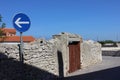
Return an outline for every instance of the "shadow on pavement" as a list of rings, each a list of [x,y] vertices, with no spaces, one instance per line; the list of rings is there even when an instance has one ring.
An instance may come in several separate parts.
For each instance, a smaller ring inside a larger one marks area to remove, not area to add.
[[[63,80],[120,80],[120,66],[118,67],[112,68],[104,70],[94,72],[81,75],[74,76],[68,77],[67,77]]]
[[[16,61],[16,60],[12,58],[8,58],[7,56],[2,53],[0,53],[0,80],[120,80],[120,66],[118,67],[108,69],[94,72],[80,75],[67,77],[63,77],[63,71],[58,72],[60,73],[60,77],[57,76],[44,70],[37,68],[33,66],[27,64],[23,64],[23,65],[18,61]],[[60,68],[60,65],[59,68],[59,69],[63,70],[63,68]],[[59,61],[59,63],[60,63],[64,64],[63,63]],[[61,54],[57,55],[60,56],[61,56]],[[60,61],[62,59],[61,57]]]
[[[46,71],[35,67],[27,64],[22,64],[21,62],[17,61],[16,60],[12,58],[8,58],[7,56],[2,53],[0,53],[0,80],[57,80],[55,79],[59,77]]]

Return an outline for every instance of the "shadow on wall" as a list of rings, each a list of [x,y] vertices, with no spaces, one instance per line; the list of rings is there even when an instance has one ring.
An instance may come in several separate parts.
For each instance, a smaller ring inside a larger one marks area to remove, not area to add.
[[[94,72],[81,75],[76,76],[64,77],[63,74],[64,76],[63,71],[64,71],[63,68],[63,61],[61,52],[58,52],[58,58],[59,56],[58,62],[60,63],[59,66],[59,70],[60,68],[59,73],[60,77],[57,76],[46,71],[35,67],[27,64],[23,64],[23,67],[22,64],[18,61],[14,60],[13,58],[9,58],[5,55],[2,53],[0,53],[0,80],[119,80],[120,78],[120,66],[118,67],[108,69]]]
[[[63,78],[64,76],[64,70],[63,65],[64,67],[63,62],[62,52],[61,51],[57,51],[58,64],[59,69],[58,67],[59,73],[59,78]]]
[[[2,53],[0,53],[0,80],[56,80],[56,78],[59,78],[57,76],[50,73],[41,69],[35,67],[27,64],[23,64],[23,65],[18,61],[14,60],[13,58],[9,58],[5,55]]]

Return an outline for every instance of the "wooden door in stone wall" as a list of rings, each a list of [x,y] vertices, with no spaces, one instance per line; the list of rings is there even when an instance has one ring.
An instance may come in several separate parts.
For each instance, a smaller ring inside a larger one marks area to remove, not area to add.
[[[80,42],[73,42],[69,43],[69,73],[73,72],[79,69],[80,69],[80,64],[81,66],[80,61]]]

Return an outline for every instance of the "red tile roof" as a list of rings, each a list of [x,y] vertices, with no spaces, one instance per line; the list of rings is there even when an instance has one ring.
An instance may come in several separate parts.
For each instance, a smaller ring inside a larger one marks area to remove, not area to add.
[[[6,34],[7,32],[16,34],[16,30],[13,28],[4,28],[2,29]]]
[[[0,38],[0,42],[20,42],[20,36],[16,36],[16,30],[13,28],[0,28],[1,29],[3,30],[6,35],[6,33],[10,34],[14,34],[15,35],[6,36],[8,35],[3,36],[6,38],[2,39],[4,38]],[[31,42],[35,40],[35,38],[31,36],[22,36],[23,41],[26,42]]]
[[[20,42],[20,36],[9,36],[4,39],[0,38],[0,41],[3,42]],[[31,36],[23,36],[22,38],[24,42],[31,42],[35,40],[35,38]]]

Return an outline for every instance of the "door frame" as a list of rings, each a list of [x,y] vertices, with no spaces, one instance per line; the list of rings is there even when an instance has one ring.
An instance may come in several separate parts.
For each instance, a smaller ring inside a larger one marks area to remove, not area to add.
[[[68,43],[70,44],[68,45],[69,49],[69,71],[68,72],[70,73],[80,69],[81,68],[81,64],[79,63],[81,63],[80,58],[80,51],[81,53],[80,48],[80,41],[73,41]]]

